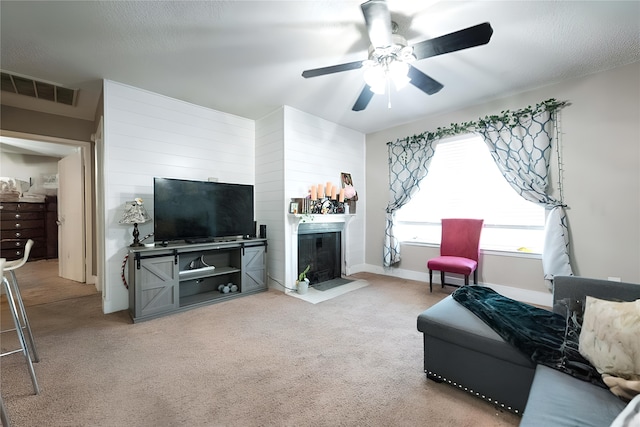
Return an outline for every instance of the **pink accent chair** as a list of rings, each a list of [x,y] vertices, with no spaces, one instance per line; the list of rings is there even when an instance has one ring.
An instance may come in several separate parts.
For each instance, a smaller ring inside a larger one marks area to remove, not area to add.
[[[442,288],[445,284],[445,272],[464,275],[465,281],[465,285],[469,285],[469,276],[472,272],[474,276],[474,284],[477,284],[477,270],[479,254],[479,244],[483,223],[483,219],[442,219],[442,235],[440,249],[440,256],[432,259],[428,260],[427,265],[429,272],[430,293],[432,290],[432,273],[434,269],[440,271]]]

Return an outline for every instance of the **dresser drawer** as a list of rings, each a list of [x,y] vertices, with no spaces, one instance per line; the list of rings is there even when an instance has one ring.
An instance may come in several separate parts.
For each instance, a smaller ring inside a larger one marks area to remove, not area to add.
[[[2,249],[1,252],[1,257],[6,259],[8,261],[12,261],[23,257],[25,251],[21,248],[17,248],[15,249]]]
[[[28,203],[6,202],[2,202],[0,205],[0,211],[5,212],[9,211],[32,212],[45,212],[45,203]]]
[[[29,220],[40,219],[44,218],[46,214],[42,212],[37,212],[29,211],[25,212],[21,211],[0,211],[0,220],[4,222],[5,221],[14,221]]]
[[[3,239],[20,239],[39,238],[44,235],[42,229],[13,229],[9,230],[2,230],[0,237]]]
[[[26,243],[27,243],[28,239],[3,239],[0,244],[0,256],[9,260],[15,260],[23,257]],[[46,254],[46,248],[42,240],[35,240],[30,254],[29,259],[35,259],[44,258]]]
[[[20,248],[18,249],[2,250],[2,258],[4,258],[8,261],[11,261],[22,258],[24,255],[24,249]],[[46,248],[37,248],[33,247],[31,251],[28,261],[38,259],[46,258]]]
[[[1,256],[11,260],[18,259],[24,256],[24,247],[28,239],[34,240],[34,245],[28,260],[46,258],[48,255],[48,246],[46,220],[47,214],[47,208],[45,203],[0,202],[0,222]],[[55,234],[52,230],[51,235],[55,237],[55,241],[52,240],[52,245],[57,246],[57,226],[54,226]],[[57,252],[51,251],[53,257],[57,257]]]
[[[38,228],[42,230],[40,234],[44,234],[44,219],[37,219],[35,220],[9,220],[11,221],[2,220],[1,224],[0,224],[2,231]]]

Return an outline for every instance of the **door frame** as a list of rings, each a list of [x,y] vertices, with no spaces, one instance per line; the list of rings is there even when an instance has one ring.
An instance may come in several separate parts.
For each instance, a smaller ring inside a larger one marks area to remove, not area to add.
[[[81,147],[84,179],[85,213],[84,233],[85,237],[85,279],[87,284],[94,284],[99,292],[103,291],[98,287],[97,272],[92,270],[95,245],[92,230],[96,227],[93,222],[94,214],[94,206],[89,201],[96,199],[93,197],[92,172],[95,168],[92,162],[93,157],[92,155],[93,145],[90,141],[85,141],[54,137],[50,136],[3,130],[0,130],[0,135],[13,138],[60,144]]]

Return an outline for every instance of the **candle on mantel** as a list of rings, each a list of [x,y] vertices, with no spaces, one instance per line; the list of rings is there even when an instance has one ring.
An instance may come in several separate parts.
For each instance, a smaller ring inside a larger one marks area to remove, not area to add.
[[[324,186],[322,184],[318,184],[318,198],[320,198],[320,199],[324,198]]]
[[[340,188],[339,197],[339,202],[342,203],[344,202],[344,194],[345,192],[343,187],[341,190]]]
[[[326,190],[325,188],[327,198],[329,198],[331,196],[332,192],[332,184],[331,182],[327,182],[326,185]]]
[[[331,194],[331,200],[336,200],[337,196],[337,186],[333,185],[332,187]]]
[[[311,200],[315,201],[316,199],[317,201],[317,187],[314,185],[311,186],[310,194]]]

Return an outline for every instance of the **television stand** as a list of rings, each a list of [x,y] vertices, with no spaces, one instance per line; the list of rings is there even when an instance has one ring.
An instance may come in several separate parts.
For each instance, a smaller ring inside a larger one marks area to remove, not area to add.
[[[193,238],[185,240],[185,242],[191,244],[195,244],[210,243],[215,241],[215,239],[214,238],[204,237],[202,238]]]
[[[251,239],[222,242],[169,244],[165,246],[132,248],[129,252],[128,279],[129,287],[129,312],[134,322],[147,320],[198,307],[260,292],[267,290],[266,258],[267,239]],[[192,262],[200,259],[204,260],[204,265]]]

